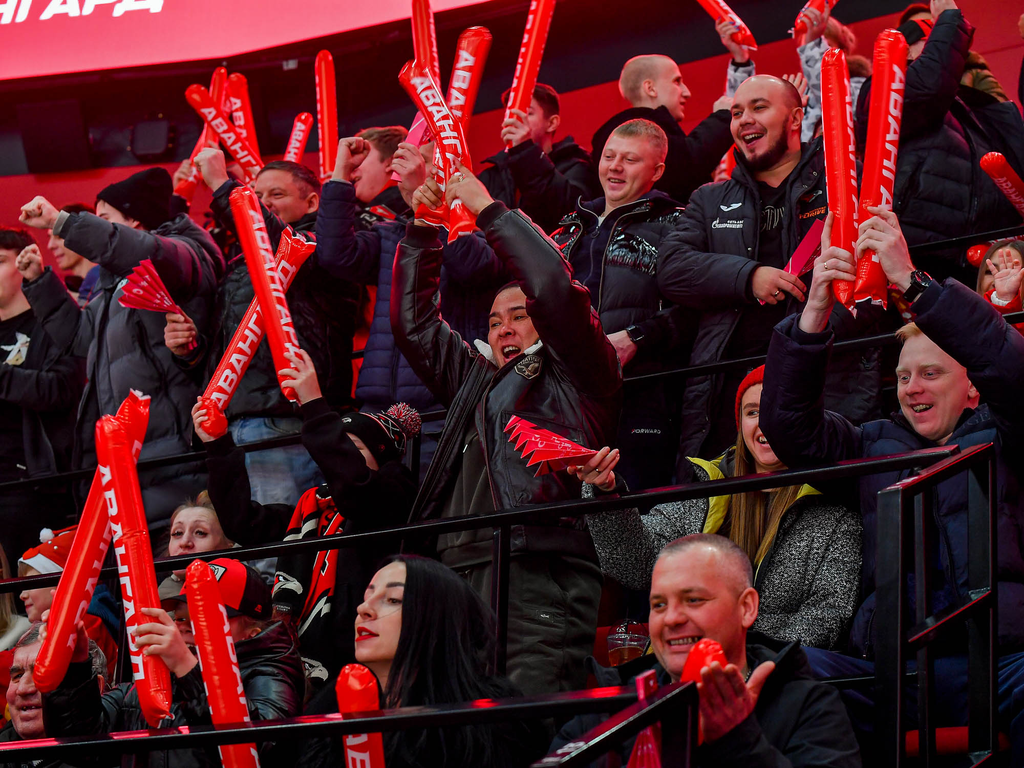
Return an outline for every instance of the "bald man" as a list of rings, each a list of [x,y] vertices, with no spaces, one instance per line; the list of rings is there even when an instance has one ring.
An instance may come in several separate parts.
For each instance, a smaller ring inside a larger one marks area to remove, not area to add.
[[[721,768],[759,768],[763,766],[823,766],[853,768],[861,765],[858,748],[846,711],[836,690],[812,679],[806,656],[798,644],[779,641],[749,631],[758,614],[759,596],[754,588],[751,562],[737,545],[721,535],[697,534],[672,541],[661,552],[652,573],[649,626],[652,653],[615,668],[595,670],[600,686],[631,685],[634,678],[647,669],[655,670],[661,685],[678,682],[693,644],[704,637],[719,642],[728,662],[724,667],[717,663],[701,670],[698,684],[703,743],[694,754],[694,765]],[[580,716],[563,728],[552,746],[554,750],[575,740],[602,720],[602,716]],[[630,742],[623,751],[624,765],[633,746]]]
[[[814,222],[828,215],[822,139],[801,145],[801,96],[791,84],[776,77],[761,75],[749,78],[737,88],[731,110],[731,135],[739,151],[739,162],[731,178],[696,190],[676,230],[661,242],[657,272],[658,286],[665,299],[701,312],[690,363],[696,365],[766,354],[773,326],[789,314],[800,311],[807,289],[803,280],[783,270]],[[716,375],[689,380],[683,397],[682,428],[676,480],[687,481],[692,464],[685,457],[714,458],[736,442],[734,396],[748,369],[740,367]],[[879,383],[876,352],[866,369],[875,376],[865,378],[864,370],[854,367],[848,378],[845,406],[839,407],[858,423],[874,414]],[[875,320],[875,312],[859,312],[856,320],[843,308],[844,317],[837,327],[844,338],[861,332]]]
[[[600,163],[607,140],[615,128],[630,120],[641,118],[654,122],[664,130],[669,141],[665,172],[655,187],[680,203],[686,203],[694,189],[711,180],[711,174],[733,141],[729,131],[729,107],[732,100],[724,96],[714,102],[712,114],[706,118],[688,135],[680,126],[685,116],[685,105],[691,94],[684,82],[678,66],[671,58],[663,55],[644,55],[634,57],[624,64],[619,81],[619,92],[632,106],[611,118],[595,133],[592,143],[592,154],[596,165]]]

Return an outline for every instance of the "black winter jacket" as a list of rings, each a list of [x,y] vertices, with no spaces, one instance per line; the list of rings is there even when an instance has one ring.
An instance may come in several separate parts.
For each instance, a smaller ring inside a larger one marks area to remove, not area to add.
[[[141,711],[134,683],[124,683],[102,695],[87,662],[71,662],[64,679],[54,692],[44,695],[43,708],[47,734],[53,736],[86,736],[144,729],[148,727]],[[237,658],[251,721],[279,719],[297,716],[301,712],[304,690],[304,681],[298,650],[287,628],[281,622],[275,622],[257,636],[236,644]],[[182,678],[172,678],[172,704],[173,726],[212,725],[209,705],[199,664]],[[216,748],[153,752],[138,763],[151,768],[192,768],[222,765]],[[262,754],[273,745],[266,743],[259,746]],[[77,765],[96,765],[84,759]]]
[[[603,149],[613,130],[627,121],[640,118],[653,121],[665,131],[668,139],[668,152],[665,162],[665,172],[654,186],[682,204],[686,204],[694,190],[711,180],[713,172],[733,143],[730,127],[731,116],[727,110],[718,110],[703,120],[687,135],[663,105],[655,109],[644,107],[637,107],[624,110],[611,118],[597,130],[592,141],[592,154],[595,164],[599,164]]]
[[[20,757],[4,762],[0,762],[0,768],[70,768],[69,764],[59,759],[36,760],[26,754]],[[14,730],[13,723],[8,722],[0,732],[0,743],[16,743],[26,741]]]
[[[857,768],[861,765],[859,749],[845,708],[836,689],[814,679],[806,656],[798,643],[784,643],[750,631],[747,636],[747,658],[750,669],[771,660],[776,666],[767,679],[752,714],[724,737],[696,748],[694,766],[713,768]],[[590,668],[600,686],[632,686],[636,677],[648,669],[656,670],[660,686],[672,682],[652,653],[618,667],[602,668],[590,659]],[[551,745],[551,752],[581,737],[608,718],[603,715],[583,715],[575,718],[563,727]],[[622,764],[627,764],[635,740],[629,740],[621,750]],[[603,763],[592,763],[593,768]]]
[[[706,185],[693,194],[676,231],[662,240],[657,271],[658,287],[667,299],[701,313],[690,362],[693,366],[720,362],[745,309],[758,306],[750,288],[754,272],[760,265],[761,200],[758,186],[743,163],[739,162],[730,180]],[[786,214],[782,224],[782,254],[793,254],[815,220],[827,216],[824,163],[821,138],[804,146],[801,161],[787,179]],[[683,399],[679,468],[682,477],[690,470],[683,463],[686,456],[703,456],[702,445],[709,432],[711,416],[716,410],[725,377],[722,373],[688,379]],[[870,350],[843,361],[846,367],[834,372],[834,391],[841,410],[857,421],[875,415],[880,385],[877,350]],[[876,322],[880,310],[861,306],[856,319],[838,305],[832,315],[842,337],[859,335]],[[786,293],[787,312],[795,313],[803,307]]]
[[[959,85],[975,30],[957,9],[941,13],[920,56],[907,67],[893,206],[908,244],[917,245],[1020,224],[1020,216],[979,165],[979,159],[990,150],[1003,151],[1012,162],[1015,156],[987,135],[973,110],[959,96],[978,97],[978,91]],[[977,270],[966,265],[964,247],[922,255],[920,266],[931,271],[938,280],[951,275],[972,284]],[[856,124],[858,143],[862,150],[865,145],[872,79],[867,79],[859,94]],[[1010,103],[999,107],[993,98],[991,109],[1006,110],[1020,125],[1019,109]]]
[[[495,254],[506,263],[527,296],[527,311],[544,345],[536,353],[520,355],[499,369],[488,358],[468,345],[441,317],[434,299],[438,284],[442,251],[435,228],[411,226],[399,247],[395,263],[391,316],[397,344],[419,375],[448,409],[446,426],[415,501],[410,521],[439,517],[461,467],[462,439],[473,424],[485,451],[489,487],[495,510],[579,497],[580,484],[561,471],[536,477],[503,431],[512,415],[518,415],[585,446],[606,445],[614,433],[621,403],[622,378],[618,360],[583,287],[571,279],[571,271],[555,245],[524,216],[496,201],[481,212],[477,220]],[[519,527],[513,530],[512,551],[570,553],[596,560],[589,534],[572,522],[573,530]]]
[[[132,388],[151,396],[149,424],[140,460],[189,452],[193,428],[189,414],[200,390],[197,382],[174,362],[172,353],[164,344],[165,316],[156,312],[128,309],[118,303],[124,278],[143,260],[150,258],[171,295],[203,333],[210,328],[218,264],[222,265],[222,253],[205,231],[183,215],[149,232],[111,223],[89,213],[71,214],[59,233],[73,250],[102,267],[94,299],[82,310],[76,305],[55,274],[49,271],[24,286],[24,292],[46,332],[63,353],[87,357],[87,383],[78,412],[74,467],[95,467],[94,430],[100,415],[113,414]],[[201,462],[139,472],[146,514],[150,525],[163,524],[180,501],[201,491],[206,482]]]
[[[1020,390],[1024,375],[1024,338],[981,297],[954,280],[934,284],[915,302],[916,322],[923,332],[964,367],[984,402],[975,410],[966,409],[947,444],[965,447],[992,442],[997,450],[997,530],[994,534],[998,547],[999,644],[1003,654],[1024,648],[1024,510],[1021,486],[1024,426],[1024,413],[1020,406]],[[833,338],[831,330],[818,335],[801,333],[794,318],[788,318],[776,327],[770,346],[760,409],[760,426],[781,461],[793,468],[859,458],[890,455],[935,446],[915,431],[901,413],[857,427],[839,415],[826,410],[820,393]],[[930,609],[936,613],[959,598],[967,598],[968,476],[962,474],[937,486],[933,498],[930,539],[933,543]],[[864,520],[862,594],[866,598],[855,616],[851,639],[854,648],[867,658],[873,655],[872,623],[877,559],[877,492],[913,474],[906,470],[865,476],[859,482],[861,514]]]
[[[531,140],[485,159],[492,166],[482,170],[478,177],[495,200],[501,201],[509,208],[519,208],[547,233],[559,227],[559,220],[574,209],[580,199],[590,200],[601,192],[596,170],[589,154],[569,136],[553,145],[551,153],[547,155]]]

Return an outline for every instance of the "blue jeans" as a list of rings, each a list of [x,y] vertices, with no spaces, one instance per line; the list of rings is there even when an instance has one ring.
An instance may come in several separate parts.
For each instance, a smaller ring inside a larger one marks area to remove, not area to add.
[[[1011,764],[1017,766],[1024,765],[1024,652],[1005,655],[999,658],[997,673],[997,695],[999,729],[1008,733],[1011,744]],[[938,727],[967,725],[968,703],[967,658],[962,656],[938,658],[934,661],[936,689],[934,721]],[[805,650],[815,677],[821,678],[874,675],[874,662],[806,646]],[[874,729],[874,712],[873,689],[844,689],[841,694],[861,743],[869,742]],[[917,727],[917,687],[915,682],[907,684],[904,698],[909,727]],[[915,669],[912,661],[907,670]]]

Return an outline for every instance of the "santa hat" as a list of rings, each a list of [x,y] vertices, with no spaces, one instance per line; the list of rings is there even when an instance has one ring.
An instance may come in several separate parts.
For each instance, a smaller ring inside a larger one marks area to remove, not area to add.
[[[757,384],[763,384],[765,366],[763,365],[750,371],[742,381],[737,392],[735,404],[735,411],[737,430],[740,429],[742,413],[742,399],[745,392],[751,387]]]
[[[40,536],[41,544],[37,547],[27,550],[18,562],[32,568],[41,574],[49,574],[63,572],[69,557],[77,526],[73,526],[55,532],[47,528],[42,529]]]

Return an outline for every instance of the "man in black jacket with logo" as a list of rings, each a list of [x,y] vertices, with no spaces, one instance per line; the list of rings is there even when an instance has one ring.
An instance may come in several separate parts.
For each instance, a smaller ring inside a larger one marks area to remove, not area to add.
[[[591,156],[569,136],[555,143],[554,139],[561,122],[559,97],[553,88],[544,84],[536,84],[528,113],[516,110],[516,116],[504,120],[501,133],[502,142],[511,142],[512,147],[482,161],[493,165],[480,171],[479,178],[493,198],[502,202],[509,208],[520,208],[547,233],[557,227],[562,216],[571,212],[579,199],[590,200],[598,191],[597,178]],[[502,102],[507,103],[509,90],[502,95]]]
[[[659,289],[668,300],[700,312],[699,326],[690,361],[693,366],[765,354],[774,324],[800,308],[807,288],[798,276],[784,269],[814,222],[827,214],[824,159],[820,138],[808,145],[800,145],[802,111],[800,95],[790,83],[771,76],[755,76],[743,82],[736,91],[732,112],[732,132],[740,157],[731,179],[702,187],[693,195],[676,231],[662,242],[657,273]],[[734,401],[738,385],[749,369],[739,366],[726,372],[688,379],[683,399],[679,470],[681,482],[688,478],[689,464],[685,457],[714,458],[736,441]],[[878,390],[876,350],[855,361],[858,374],[846,376],[837,395],[851,417],[858,421],[873,415]],[[878,313],[866,306],[855,318],[839,307],[846,335],[869,325]]]
[[[653,668],[661,685],[678,682],[694,643],[704,638],[719,642],[728,662],[723,668],[717,661],[701,670],[698,685],[703,743],[694,750],[694,765],[721,768],[767,768],[776,766],[858,768],[861,764],[856,740],[837,690],[813,679],[805,654],[797,642],[784,643],[749,631],[758,614],[759,597],[754,587],[750,560],[736,544],[719,535],[695,534],[671,542],[662,549],[652,573],[649,626],[653,653],[609,670],[591,665],[600,686],[629,685],[638,674]],[[576,740],[607,718],[599,715],[582,715],[569,722],[552,742],[553,752]],[[621,751],[624,765],[634,744],[628,742]]]
[[[595,446],[613,436],[620,409],[622,383],[619,362],[583,287],[572,280],[570,268],[556,247],[524,216],[493,200],[480,182],[465,170],[446,185],[449,200],[457,197],[474,215],[496,256],[507,264],[516,281],[499,290],[491,309],[488,340],[471,347],[443,321],[434,298],[438,289],[442,255],[437,229],[416,221],[397,250],[392,287],[391,318],[397,344],[412,367],[448,410],[446,426],[413,506],[410,520],[486,514],[527,504],[579,498],[580,488],[567,473],[553,472],[538,476],[509,441],[505,428],[514,414],[582,445]],[[516,526],[512,534],[508,658],[510,679],[528,695],[575,689],[585,684],[582,663],[593,641],[602,583],[592,542],[577,520],[568,519],[559,527]],[[442,536],[438,544],[442,561],[465,576],[483,595],[490,595],[491,530],[484,529]],[[424,198],[422,187],[413,202]]]

